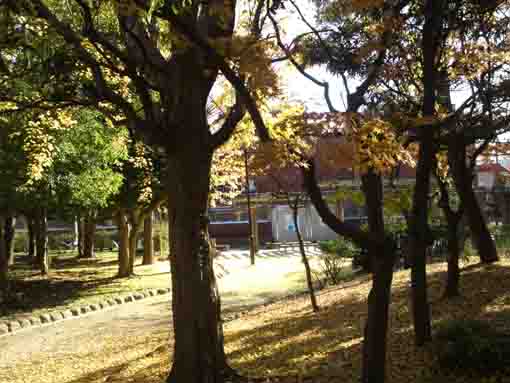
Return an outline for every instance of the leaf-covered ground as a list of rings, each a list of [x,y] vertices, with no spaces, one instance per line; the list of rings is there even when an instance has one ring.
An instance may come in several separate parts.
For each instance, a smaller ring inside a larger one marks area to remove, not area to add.
[[[343,286],[338,286],[323,291],[318,295],[322,311],[317,314],[312,313],[306,296],[274,304],[251,311],[241,319],[226,324],[226,346],[231,364],[244,375],[256,377],[273,377],[267,381],[292,382],[359,382],[362,330],[366,314],[366,299],[371,283],[366,277]],[[429,265],[429,293],[434,329],[442,322],[452,319],[483,319],[498,327],[510,330],[510,261],[506,259],[494,265],[465,264],[462,273],[462,297],[451,301],[440,300],[445,268],[444,264]],[[409,288],[409,271],[400,271],[395,274],[393,288],[393,302],[391,310],[391,332],[389,337],[388,382],[480,382],[479,378],[470,380],[459,376],[448,376],[436,371],[434,360],[435,356],[434,345],[419,349],[415,349],[408,306]],[[169,346],[163,345],[156,352],[111,375],[107,381],[120,382],[161,383],[168,370],[168,361],[171,357]],[[487,376],[484,381],[510,382],[510,376]]]

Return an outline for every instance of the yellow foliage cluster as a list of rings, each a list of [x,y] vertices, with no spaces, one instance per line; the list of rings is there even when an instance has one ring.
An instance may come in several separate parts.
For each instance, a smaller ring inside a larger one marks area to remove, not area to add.
[[[148,154],[145,145],[141,142],[136,142],[134,145],[134,152],[128,161],[132,164],[133,168],[140,170],[142,175],[138,180],[140,191],[138,198],[138,203],[146,203],[152,200],[153,195],[152,184],[152,179],[153,165],[150,159],[147,155]]]
[[[440,152],[436,153],[436,172],[438,177],[444,182],[448,182],[449,166],[448,162],[447,153],[445,152]]]
[[[70,111],[58,111],[56,112],[47,112],[40,114],[33,120],[29,121],[24,131],[25,137],[23,147],[27,160],[27,179],[26,186],[30,186],[35,182],[40,180],[44,177],[45,171],[51,164],[56,151],[54,143],[56,134],[62,129],[66,129],[76,124],[71,115]],[[15,133],[20,135],[20,132]]]
[[[312,148],[311,138],[306,139],[306,137],[303,133],[310,122],[306,120],[303,105],[282,104],[279,111],[274,111],[265,119],[270,130],[272,141],[267,143],[262,143],[258,146],[256,155],[253,166],[256,171],[262,174],[270,173],[276,169],[280,169],[301,164],[307,156]]]
[[[451,41],[451,48],[447,52],[447,57],[452,63],[449,68],[449,72],[450,78],[454,79],[463,77],[468,80],[473,80],[495,66],[510,62],[510,52],[505,49],[498,49],[494,47],[490,47],[483,43],[464,43],[460,50],[455,41]]]
[[[364,173],[371,168],[381,174],[385,174],[399,164],[404,164],[415,167],[415,161],[411,152],[406,149],[390,123],[378,118],[374,118],[363,122],[352,128],[351,138],[355,147],[354,157],[355,165],[360,173]]]
[[[274,42],[269,40],[261,41],[249,36],[245,36],[235,35],[230,43],[230,48],[228,56],[233,62],[237,68],[239,72],[246,76],[250,89],[254,89],[258,98],[271,97],[280,94],[280,90],[279,77],[271,61],[278,49]]]

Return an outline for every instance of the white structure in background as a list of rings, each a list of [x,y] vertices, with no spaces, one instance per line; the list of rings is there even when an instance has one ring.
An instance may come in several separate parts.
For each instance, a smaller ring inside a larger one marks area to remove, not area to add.
[[[298,222],[303,239],[307,241],[318,241],[335,239],[339,236],[324,223],[311,203],[307,203],[298,210]],[[291,209],[286,205],[275,205],[271,211],[271,216],[273,237],[274,241],[281,242],[290,242],[297,241],[296,230],[294,223]],[[360,216],[347,216],[343,219],[347,221],[357,222],[366,217]],[[331,211],[335,211],[335,206],[330,206]]]
[[[510,172],[504,167],[498,163],[491,163],[489,164],[482,164],[476,167],[476,185],[477,187],[489,190],[498,184],[499,184],[506,179],[510,181]]]

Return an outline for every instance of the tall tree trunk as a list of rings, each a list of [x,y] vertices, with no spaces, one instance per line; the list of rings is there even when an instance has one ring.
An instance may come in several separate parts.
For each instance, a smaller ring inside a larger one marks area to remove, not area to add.
[[[80,215],[79,213],[77,220],[78,218],[78,257],[80,258],[84,257],[85,251],[85,230],[86,232],[85,225],[85,220],[81,213]]]
[[[10,215],[5,217],[4,231],[5,241],[5,249],[7,256],[9,266],[12,266],[14,263],[14,245],[15,233],[16,217]]]
[[[420,145],[420,158],[418,163],[414,196],[409,241],[410,239],[411,275],[411,310],[413,318],[416,345],[423,345],[431,339],[431,327],[430,310],[428,300],[426,268],[427,249],[430,241],[430,232],[428,224],[428,212],[430,181],[430,176],[432,168],[433,154],[432,144],[431,140],[424,140]]]
[[[225,376],[231,373],[226,361],[224,345],[219,296],[214,275],[211,248],[208,242],[206,215],[209,190],[209,182],[212,153],[205,147],[192,150],[183,148],[169,158],[167,183],[172,287],[173,323],[175,337],[173,366],[167,381],[171,383],[189,383],[222,382]],[[199,136],[192,139],[200,141]]]
[[[143,239],[144,247],[143,259],[142,264],[145,265],[150,265],[155,262],[154,255],[153,229],[153,214],[151,211],[147,216],[144,221],[144,241]]]
[[[307,283],[307,285],[310,297],[312,308],[314,312],[318,312],[319,308],[314,291],[312,275],[310,265],[306,253],[298,221],[299,201],[300,199],[298,194],[293,202],[289,200],[289,204],[292,210],[293,218],[294,225],[296,229],[296,234],[298,242],[303,264],[304,264]]]
[[[37,214],[35,221],[36,253],[36,259],[40,272],[44,275],[48,274],[49,270],[48,238],[47,227],[47,219],[46,208],[43,207],[38,209]]]
[[[77,251],[79,247],[80,236],[79,231],[79,215],[75,215],[77,216],[74,216],[73,229],[73,251]]]
[[[426,264],[427,249],[431,238],[428,220],[430,181],[435,155],[434,130],[433,126],[425,126],[420,129],[419,135],[420,141],[419,157],[416,172],[416,181],[414,190],[410,232],[411,270],[411,303],[416,345],[423,345],[431,339],[431,323],[427,287]],[[422,38],[423,72],[422,80],[424,89],[422,110],[425,117],[433,117],[435,113],[437,82],[439,73],[437,64],[440,45],[444,37],[442,31],[442,23],[446,0],[426,0],[424,6],[424,13],[425,19]]]
[[[34,258],[36,254],[36,250],[34,221],[33,217],[28,217],[27,215],[26,219],[27,225],[28,247],[28,255],[30,258]]]
[[[137,250],[138,235],[138,231],[135,224],[131,224],[130,227],[128,243],[129,243],[128,248],[129,246],[129,266],[128,268],[130,276],[134,274],[134,268],[136,260]]]
[[[129,223],[130,223],[129,228],[129,271],[130,275],[134,275],[134,268],[136,260],[137,251],[138,237],[143,221],[141,221],[141,208],[135,208],[130,210],[129,218],[130,216]]]
[[[88,212],[84,219],[83,232],[83,245],[81,258],[85,258],[89,259],[91,258],[95,258],[95,237],[96,231],[95,212]]]
[[[474,240],[474,244],[478,251],[481,262],[486,263],[496,262],[499,258],[495,244],[488,229],[485,218],[482,212],[473,188],[473,175],[471,170],[466,164],[466,148],[465,137],[460,133],[451,134],[448,147],[450,165],[453,171],[453,177],[457,192],[464,207],[469,227]]]
[[[129,225],[126,213],[125,214],[124,209],[120,209],[118,216],[119,243],[118,248],[118,277],[130,277],[129,262]]]
[[[445,288],[443,295],[444,298],[452,298],[460,295],[459,286],[460,273],[459,264],[459,256],[464,246],[462,238],[463,236],[460,232],[462,227],[461,222],[463,215],[463,207],[462,202],[456,212],[451,208],[450,203],[449,192],[446,183],[437,176],[436,175],[441,194],[439,202],[439,206],[442,210],[447,222],[447,248],[448,252],[447,259],[447,274]]]
[[[5,222],[6,220],[4,216],[0,215],[0,292],[5,296],[8,292],[8,275],[9,267],[8,256],[6,252],[5,229]]]
[[[386,373],[386,356],[389,310],[391,298],[391,288],[393,273],[393,269],[396,257],[396,245],[391,237],[386,239],[383,214],[383,194],[381,177],[370,170],[368,173],[362,176],[362,183],[367,205],[368,222],[370,234],[378,240],[379,245],[372,244],[369,248],[369,258],[372,265],[372,287],[368,299],[368,315],[364,332],[362,378],[362,383],[384,383]]]
[[[459,234],[459,225],[460,219],[459,219],[453,217],[448,220],[448,247],[447,270],[447,274],[445,290],[443,296],[446,298],[452,298],[460,295],[459,286],[460,273],[459,264],[459,257],[461,249]]]

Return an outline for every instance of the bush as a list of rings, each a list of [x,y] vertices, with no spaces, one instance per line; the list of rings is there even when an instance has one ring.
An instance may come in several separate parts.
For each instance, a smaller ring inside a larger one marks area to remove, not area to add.
[[[352,258],[356,252],[355,247],[351,242],[341,238],[333,240],[323,241],[319,241],[319,246],[322,251],[328,253],[335,254],[342,258]]]
[[[446,370],[453,370],[457,373],[465,375],[474,375],[492,374],[508,370],[510,366],[510,334],[492,328],[489,323],[475,320],[461,321],[459,320],[450,322],[443,326],[437,333],[438,349],[437,355],[440,368]]]
[[[349,241],[339,238],[340,239],[319,242],[319,246],[322,252],[319,258],[320,272],[323,277],[323,285],[336,285],[345,279],[347,274],[350,275],[351,271],[345,269],[345,263],[346,259],[354,259],[356,252],[355,246]]]

